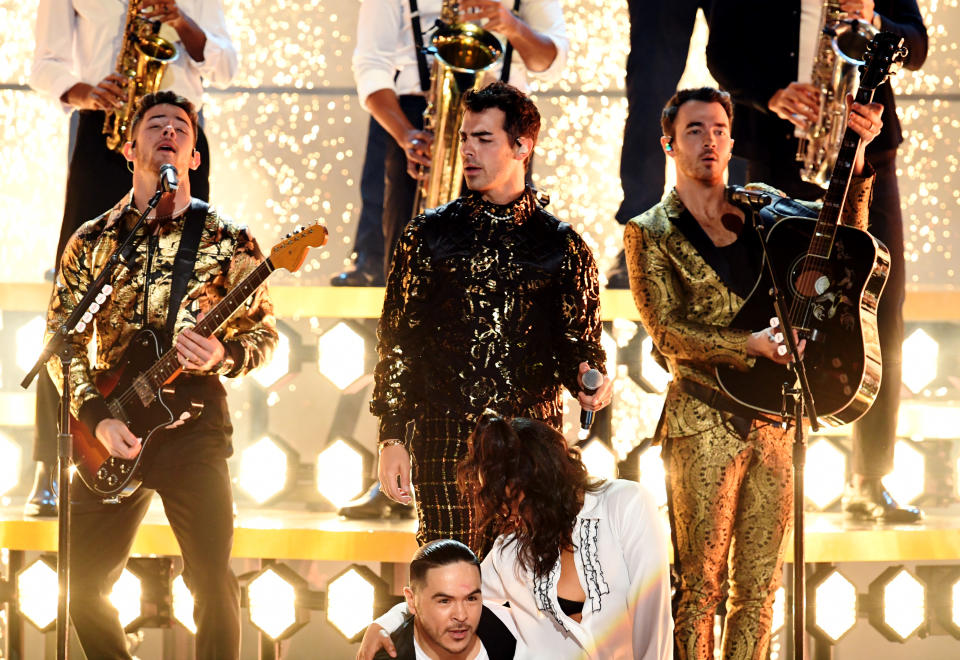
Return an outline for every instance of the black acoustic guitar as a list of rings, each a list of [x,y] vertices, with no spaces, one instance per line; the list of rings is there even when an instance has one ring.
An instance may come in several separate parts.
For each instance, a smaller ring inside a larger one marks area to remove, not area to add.
[[[160,334],[147,327],[135,335],[117,367],[96,379],[96,387],[106,399],[112,416],[126,423],[133,434],[142,439],[141,452],[133,459],[123,459],[111,456],[92,431],[78,419],[71,417],[74,459],[78,474],[89,489],[106,499],[117,500],[130,495],[140,486],[139,470],[144,450],[157,432],[180,420],[187,420],[201,413],[201,405],[178,393],[175,380],[182,372],[175,347],[163,352]],[[293,272],[300,268],[310,248],[325,245],[328,231],[319,223],[291,235],[272,249],[270,256],[240,282],[201,319],[194,330],[204,336],[210,336],[218,330],[274,270],[281,267]]]
[[[823,423],[836,426],[852,422],[864,414],[874,402],[881,382],[881,355],[876,319],[878,303],[891,265],[888,249],[866,231],[838,224],[861,137],[847,127],[818,219],[789,217],[778,220],[767,232],[768,255],[775,268],[792,324],[806,342],[804,359],[818,416]],[[719,384],[726,394],[751,409],[779,416],[782,409],[782,384],[797,381],[792,369],[760,358],[752,369],[744,372],[725,366],[716,368]],[[876,88],[886,80],[893,65],[905,56],[901,38],[889,33],[879,33],[868,46],[856,100],[860,104],[870,103]],[[755,331],[768,326],[775,313],[769,273],[765,267],[751,294],[730,325],[734,328]]]

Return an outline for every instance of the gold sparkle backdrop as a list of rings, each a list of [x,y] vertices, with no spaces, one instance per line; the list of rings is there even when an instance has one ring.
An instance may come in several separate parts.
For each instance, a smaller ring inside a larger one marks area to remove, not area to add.
[[[228,90],[208,90],[203,111],[211,146],[213,199],[227,213],[250,224],[266,250],[296,224],[322,219],[332,232],[328,249],[315,252],[299,274],[277,278],[309,284],[324,284],[349,261],[359,208],[359,181],[368,117],[355,96],[350,65],[358,2],[354,0],[240,0],[226,3],[231,32],[240,53],[240,71]],[[534,92],[545,118],[538,153],[536,183],[553,195],[552,211],[581,230],[604,270],[619,249],[621,230],[612,219],[621,198],[617,170],[626,105],[622,95],[629,26],[625,6],[598,0],[564,3],[572,45],[569,67],[558,85]],[[57,104],[24,89],[33,45],[34,4],[11,0],[0,0],[0,20],[6,29],[0,50],[0,192],[4,221],[0,227],[0,281],[38,281],[50,267],[61,218],[67,147],[67,119]],[[956,91],[960,60],[957,43],[960,20],[959,0],[920,0],[931,38],[929,58],[921,72],[902,72],[895,81],[906,139],[899,156],[910,282],[919,287],[949,288],[954,280],[952,219],[958,216],[957,155],[960,136]],[[708,82],[702,55],[705,32],[696,32],[683,84]]]

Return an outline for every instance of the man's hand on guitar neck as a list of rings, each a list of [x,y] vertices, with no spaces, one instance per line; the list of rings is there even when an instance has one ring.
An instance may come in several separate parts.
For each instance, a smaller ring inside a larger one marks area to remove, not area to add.
[[[96,427],[95,434],[100,443],[107,449],[111,456],[129,460],[135,458],[141,450],[141,439],[136,437],[122,421],[112,418],[106,418],[99,422]]]
[[[179,361],[184,371],[205,373],[210,371],[224,360],[225,350],[222,344],[215,336],[205,337],[190,329],[184,329],[175,340]]]

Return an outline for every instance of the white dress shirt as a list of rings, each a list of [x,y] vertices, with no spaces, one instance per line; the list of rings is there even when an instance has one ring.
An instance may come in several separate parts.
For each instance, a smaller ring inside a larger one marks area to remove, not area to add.
[[[422,94],[412,32],[409,0],[362,0],[358,19],[357,42],[353,57],[353,68],[359,97],[364,106],[369,95],[382,89],[393,89],[397,95]],[[569,45],[560,0],[521,0],[519,16],[531,29],[549,38],[557,48],[557,54],[550,66],[542,72],[527,71],[519,54],[514,49],[509,82],[523,91],[528,91],[528,77],[549,82],[558,80],[565,66]],[[430,30],[440,15],[441,0],[420,0],[418,5],[425,46],[429,44]],[[489,72],[490,79],[499,79],[503,57]],[[506,47],[506,39],[501,35],[496,35]],[[512,6],[512,0],[501,0]]]
[[[116,59],[122,44],[128,4],[125,0],[39,0],[35,33],[36,45],[29,80],[30,87],[57,100],[74,85],[81,82],[95,85],[115,70]],[[227,85],[236,72],[238,64],[237,53],[229,36],[221,0],[178,0],[178,6],[204,31],[206,38],[202,61],[197,62],[188,54],[174,29],[167,25],[163,25],[159,35],[177,44],[179,57],[167,66],[160,86],[185,96],[200,108],[204,81],[220,87]],[[62,103],[64,111],[72,110],[71,106]]]

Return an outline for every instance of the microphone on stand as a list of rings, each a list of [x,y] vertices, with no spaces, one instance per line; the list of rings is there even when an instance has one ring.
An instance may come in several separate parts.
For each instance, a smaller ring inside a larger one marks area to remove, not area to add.
[[[170,164],[165,164],[160,167],[159,174],[158,189],[163,191],[165,193],[174,192],[179,188],[178,175],[175,167]]]
[[[603,383],[603,374],[596,369],[590,369],[581,376],[581,381],[583,386],[582,391],[589,396],[594,394]],[[594,419],[595,412],[588,410],[581,410],[580,419],[581,428],[587,432],[591,429]]]

